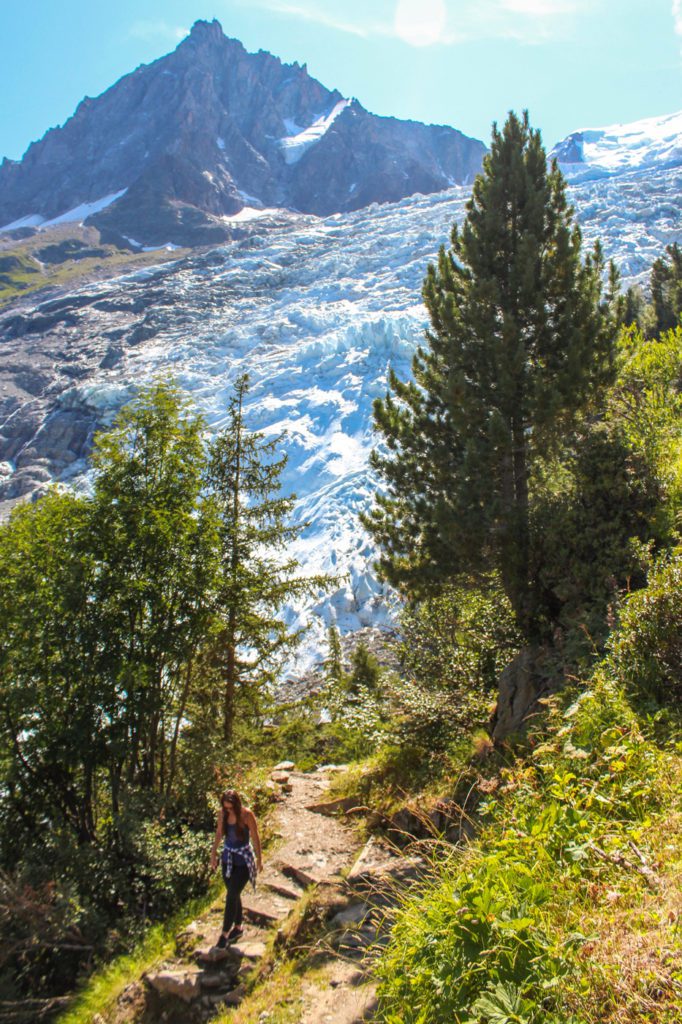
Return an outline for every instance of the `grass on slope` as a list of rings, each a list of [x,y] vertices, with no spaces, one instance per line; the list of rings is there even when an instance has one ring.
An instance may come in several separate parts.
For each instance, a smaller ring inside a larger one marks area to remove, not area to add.
[[[602,668],[590,689],[565,710],[553,709],[546,739],[493,779],[480,784],[486,795],[482,810],[485,825],[479,839],[465,853],[434,861],[434,876],[420,891],[410,893],[398,914],[392,940],[380,964],[382,1021],[391,1024],[642,1024],[679,1022],[682,1008],[682,938],[679,897],[682,880],[682,743],[660,746],[648,740],[617,682]]]
[[[161,263],[182,256],[186,250],[178,252],[161,249],[150,252],[136,252],[118,248],[112,244],[101,244],[97,229],[69,224],[37,232],[29,238],[21,240],[0,239],[0,309],[16,299],[46,288],[72,285],[83,279],[116,273],[142,266]]]

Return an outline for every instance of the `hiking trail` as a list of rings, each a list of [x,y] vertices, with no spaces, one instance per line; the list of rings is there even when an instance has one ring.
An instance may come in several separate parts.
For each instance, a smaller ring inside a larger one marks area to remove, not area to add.
[[[223,895],[176,937],[176,955],[159,963],[123,993],[113,1011],[104,1016],[96,1014],[92,1024],[131,1024],[132,1020],[153,1024],[204,1024],[228,1007],[237,1007],[249,1000],[249,980],[267,958],[309,953],[320,966],[307,978],[304,970],[295,1001],[298,1024],[359,1024],[372,1019],[376,990],[367,969],[367,952],[385,939],[387,932],[385,911],[394,901],[395,887],[415,876],[419,867],[415,858],[406,858],[374,838],[365,843],[355,829],[335,815],[343,801],[324,802],[331,779],[345,768],[329,765],[308,773],[294,770],[292,762],[283,762],[271,771],[270,782],[277,786],[279,803],[272,815],[271,830],[277,843],[265,858],[255,894],[250,884],[243,892],[244,936],[223,950],[214,947],[221,929],[224,900]],[[266,1024],[271,1012],[263,1011],[258,1019]],[[313,907],[312,926],[305,914]],[[301,901],[309,893],[308,906]]]

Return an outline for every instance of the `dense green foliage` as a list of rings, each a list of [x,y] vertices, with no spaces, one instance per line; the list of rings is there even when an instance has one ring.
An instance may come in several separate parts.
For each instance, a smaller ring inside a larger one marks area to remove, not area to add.
[[[651,571],[646,589],[632,595],[625,606],[618,631],[610,646],[609,661],[610,671],[623,685],[632,698],[650,705],[669,706],[678,711],[682,708],[682,555],[678,552],[674,557],[662,559]]]
[[[296,642],[275,614],[286,598],[318,589],[323,581],[298,577],[295,563],[276,554],[297,531],[287,525],[292,500],[274,497],[284,463],[277,445],[247,431],[239,412],[247,381],[239,380],[225,430],[207,447],[201,420],[192,414],[174,384],[158,383],[144,390],[95,444],[93,491],[86,497],[53,491],[36,503],[18,508],[0,532],[0,867],[7,872],[0,912],[14,920],[22,935],[0,947],[0,987],[11,996],[27,985],[36,995],[70,985],[79,963],[101,949],[111,926],[131,932],[205,890],[208,879],[205,830],[212,822],[211,791],[233,773],[233,735],[239,743],[242,776],[258,745],[267,703],[264,691],[279,660]],[[36,915],[18,909],[38,902],[52,908],[50,933],[36,939]],[[232,656],[233,675],[226,678],[225,652]]]

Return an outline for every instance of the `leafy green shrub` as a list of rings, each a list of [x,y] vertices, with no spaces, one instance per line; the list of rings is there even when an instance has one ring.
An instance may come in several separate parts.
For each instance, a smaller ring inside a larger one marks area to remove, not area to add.
[[[515,626],[511,607],[497,579],[492,576],[483,587],[445,587],[438,593],[406,607],[401,618],[402,640],[399,651],[405,673],[427,688],[449,691],[456,707],[456,694],[489,694],[494,690],[499,672],[509,662],[521,643]]]
[[[682,699],[682,551],[669,558],[661,560],[651,572],[646,589],[630,595],[623,609],[620,626],[610,645],[609,666],[614,675],[621,680],[630,693],[640,698],[652,699],[661,704],[678,705]]]
[[[135,843],[139,866],[136,873],[134,889],[144,917],[160,920],[174,911],[181,904],[205,892],[209,882],[209,867],[208,846],[206,834],[193,832],[187,826],[155,821],[143,823]]]

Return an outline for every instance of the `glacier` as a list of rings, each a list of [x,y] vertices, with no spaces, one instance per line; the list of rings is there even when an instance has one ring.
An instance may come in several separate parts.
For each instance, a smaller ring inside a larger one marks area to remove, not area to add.
[[[311,627],[292,671],[301,672],[320,656],[326,626],[336,623],[342,633],[392,621],[392,597],[375,576],[372,544],[358,522],[358,512],[369,507],[376,484],[367,462],[373,444],[372,401],[386,392],[389,367],[405,378],[427,322],[420,294],[426,267],[449,237],[451,224],[464,218],[470,189],[460,185],[447,191],[325,218],[291,214],[277,225],[256,222],[248,238],[64,293],[77,307],[76,324],[64,326],[65,343],[95,346],[114,333],[129,339],[142,323],[148,325],[141,338],[123,346],[114,366],[99,369],[62,390],[51,410],[84,409],[102,426],[141,384],[161,373],[171,374],[190,396],[211,432],[224,426],[233,380],[247,370],[252,381],[245,408],[247,426],[282,439],[289,459],[282,478],[283,493],[296,492],[295,521],[306,526],[288,554],[300,560],[302,573],[329,573],[338,577],[330,592],[284,611],[290,625]],[[587,244],[600,237],[607,257],[614,257],[627,283],[644,282],[652,262],[669,242],[682,240],[682,167],[647,168],[571,185],[569,192]],[[88,463],[79,458],[60,477],[75,488],[88,488]],[[130,313],[137,296],[147,311]],[[5,479],[14,469],[9,463],[1,468]]]

